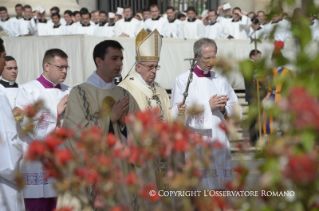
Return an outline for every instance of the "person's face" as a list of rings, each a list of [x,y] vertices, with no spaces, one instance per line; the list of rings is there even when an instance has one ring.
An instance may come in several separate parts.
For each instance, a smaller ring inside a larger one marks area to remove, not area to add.
[[[57,16],[53,16],[52,19],[52,23],[53,21],[54,25],[58,25],[60,22],[60,18]]]
[[[123,11],[124,17],[127,19],[132,17],[132,12],[131,8],[125,8]]]
[[[58,84],[63,83],[67,76],[67,71],[68,71],[66,67],[68,67],[68,63],[67,59],[56,56],[53,59],[48,62],[45,62],[43,66],[44,66],[44,75],[47,79],[56,84]],[[58,66],[60,67],[57,67]]]
[[[186,17],[182,17],[178,20],[183,21],[187,20],[186,19]]]
[[[175,16],[175,12],[171,9],[168,9],[166,12],[169,20],[173,20]]]
[[[255,32],[260,26],[260,24],[258,23],[256,24],[252,23],[251,26]]]
[[[6,54],[6,53],[5,49],[4,51],[0,53],[0,76],[4,70],[5,62],[4,58]]]
[[[223,14],[225,17],[229,17],[231,14],[231,9],[226,9],[228,10],[223,10]]]
[[[187,14],[188,19],[190,19],[190,20],[195,18],[196,14],[194,11],[188,11]]]
[[[114,20],[116,19],[112,18],[107,19],[109,20],[109,24],[112,24],[116,21]]]
[[[4,70],[1,75],[3,79],[10,81],[15,81],[17,77],[18,73],[18,69],[16,61],[12,60],[10,61],[5,62]]]
[[[253,55],[251,57],[252,60],[256,61],[260,60],[261,56],[261,54],[259,53],[257,53],[257,56]]]
[[[22,16],[23,8],[21,7],[16,7],[15,10],[17,16],[20,17]]]
[[[240,18],[239,14],[237,13],[240,13],[240,10],[236,9],[234,10],[233,11],[232,16],[235,21],[239,20]]]
[[[159,11],[158,7],[153,7],[149,10],[151,10],[151,17],[155,19],[156,18],[158,17],[160,12]]]
[[[123,55],[122,50],[110,47],[108,47],[107,50],[107,52],[103,60],[97,57],[95,59],[97,67],[97,72],[103,76],[102,78],[106,78],[110,81],[112,81],[115,77],[119,77],[121,73],[123,62]]]
[[[212,61],[216,58],[216,50],[215,46],[211,45],[205,46],[203,45],[201,49],[202,51],[202,55],[201,57],[197,55],[196,58],[200,60],[197,64],[201,69],[207,71],[212,69],[213,67]]]
[[[259,12],[257,15],[257,19],[258,19],[260,23],[263,23],[265,19],[265,14],[263,12]]]
[[[74,18],[76,23],[77,22],[78,22],[82,20],[82,19],[80,14],[76,14]]]
[[[84,25],[88,25],[90,23],[90,19],[89,14],[85,14],[81,16],[81,21]]]
[[[1,20],[4,20],[8,18],[8,14],[7,11],[0,11],[0,16]]]
[[[212,23],[216,21],[217,17],[217,14],[214,12],[209,12],[208,14],[208,18],[211,23],[212,21]]]
[[[281,15],[275,14],[272,16],[272,21],[275,22],[279,21],[281,19]]]
[[[106,21],[107,17],[106,14],[102,13],[99,14],[99,19],[101,23]]]
[[[32,17],[32,9],[28,8],[25,8],[24,11],[24,15],[26,19],[27,17],[27,19]]]
[[[156,76],[156,69],[158,65],[158,62],[143,62],[136,64],[136,66],[135,67],[137,72],[139,73],[146,83],[150,84],[155,80]]]
[[[141,21],[143,16],[142,17],[142,13],[136,13],[134,17],[136,19]]]
[[[150,16],[151,16],[149,11],[144,11],[143,14],[143,19],[146,20],[150,18]]]
[[[92,13],[92,18],[91,19],[94,23],[98,23],[99,21],[99,12],[94,12],[96,13]]]
[[[64,13],[64,18],[67,23],[71,23],[72,21],[72,19],[70,15],[66,13],[65,15]]]
[[[251,19],[255,16],[254,13],[249,13],[251,14],[248,14],[249,19]]]

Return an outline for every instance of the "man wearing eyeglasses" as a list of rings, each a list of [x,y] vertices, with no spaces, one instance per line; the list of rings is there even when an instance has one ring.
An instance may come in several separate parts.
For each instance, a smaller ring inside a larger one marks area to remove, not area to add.
[[[12,108],[14,108],[16,95],[17,95],[18,88],[18,84],[15,82],[18,74],[18,69],[17,64],[15,60],[12,56],[5,56],[4,58],[5,62],[5,66],[1,76],[0,83],[2,85],[6,88],[5,90],[9,101]]]
[[[199,169],[204,176],[201,179],[198,189],[224,189],[224,182],[232,180],[232,171],[230,145],[226,133],[219,125],[224,123],[226,116],[230,116],[239,115],[240,117],[241,112],[237,112],[236,108],[240,111],[237,96],[232,88],[225,78],[212,70],[217,52],[217,46],[214,40],[206,38],[202,38],[194,43],[194,56],[197,61],[193,74],[193,79],[189,86],[188,92],[188,96],[185,101],[186,109],[195,105],[202,107],[202,111],[198,114],[194,114],[189,112],[180,113],[179,108],[183,106],[183,93],[185,92],[190,72],[189,70],[178,76],[173,87],[171,100],[172,112],[175,118],[179,115],[185,115],[185,122],[187,126],[197,133],[202,135],[204,139],[211,143],[213,147],[215,142],[219,142],[224,146],[220,148],[212,148],[212,160],[210,168]]]
[[[45,52],[42,65],[43,71],[40,77],[35,80],[26,83],[20,86],[18,92],[16,102],[16,107],[13,111],[17,119],[20,114],[20,124],[22,128],[25,128],[28,118],[23,118],[22,110],[26,108],[27,106],[35,104],[38,100],[43,100],[43,107],[36,115],[33,120],[35,126],[33,134],[29,133],[23,138],[27,146],[24,148],[27,149],[29,144],[31,144],[33,140],[43,140],[51,132],[62,125],[64,118],[64,112],[68,101],[69,87],[63,84],[67,76],[67,72],[69,68],[67,59],[69,58],[66,53],[59,49],[51,49]],[[41,163],[37,162],[25,162],[25,159],[21,163],[21,171],[24,176],[26,185],[23,192],[25,202],[26,210],[46,210],[51,211],[55,209],[57,193],[52,185],[53,181],[52,179],[45,179],[46,172],[44,171]]]

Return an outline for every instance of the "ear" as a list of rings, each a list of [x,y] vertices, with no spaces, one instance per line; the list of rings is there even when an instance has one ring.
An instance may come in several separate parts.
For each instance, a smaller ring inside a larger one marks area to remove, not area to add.
[[[46,62],[44,62],[43,66],[43,70],[44,72],[48,72],[49,66],[50,65]]]
[[[103,61],[101,58],[97,57],[96,56],[95,60],[97,67],[101,66],[101,62]]]
[[[135,66],[135,70],[139,73],[140,64],[139,66],[138,62]]]

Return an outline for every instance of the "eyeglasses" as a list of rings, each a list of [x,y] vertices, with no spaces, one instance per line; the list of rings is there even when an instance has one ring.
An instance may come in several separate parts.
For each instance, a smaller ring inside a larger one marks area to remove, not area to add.
[[[9,70],[13,70],[11,69],[18,70],[18,67],[8,67],[5,69]]]
[[[63,71],[63,69],[66,69],[67,71],[71,68],[68,66],[59,66],[52,64],[48,62],[46,62],[50,65],[52,65],[56,67],[61,71]]]
[[[152,71],[150,70],[155,69],[157,72],[160,68],[160,66],[159,65],[153,66],[155,65],[151,65],[151,66],[140,63],[139,64],[141,65],[148,68],[148,71]]]

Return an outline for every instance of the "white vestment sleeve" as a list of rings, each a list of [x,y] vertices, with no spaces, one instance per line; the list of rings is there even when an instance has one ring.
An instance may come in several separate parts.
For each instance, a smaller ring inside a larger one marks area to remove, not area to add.
[[[162,34],[160,34],[164,37],[170,37],[171,33],[171,32],[168,20],[167,19],[163,19]]]
[[[172,117],[174,119],[176,119],[178,115],[179,111],[178,110],[177,105],[183,101],[183,94],[185,90],[185,84],[183,84],[177,77],[176,79],[172,90],[171,99]]]
[[[195,38],[201,38],[205,37],[205,26],[202,22],[201,20],[199,23],[198,21],[197,28],[198,31],[197,34],[198,37]]]
[[[228,116],[232,116],[236,114],[236,112],[235,107],[239,108],[238,109],[240,120],[242,116],[242,111],[240,106],[238,100],[237,96],[235,92],[228,82],[226,80],[225,84],[225,88],[227,93],[227,95],[229,99],[225,107],[227,115]]]

